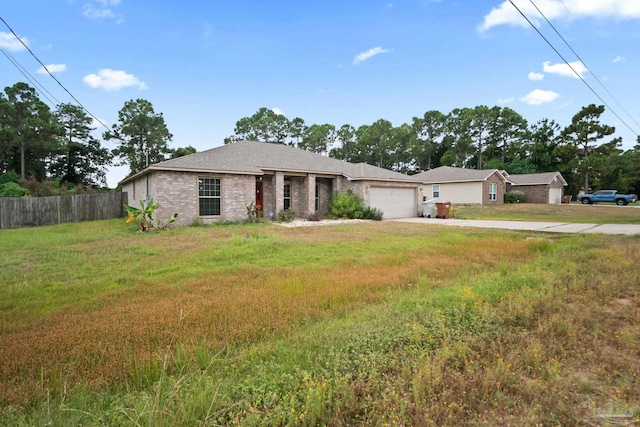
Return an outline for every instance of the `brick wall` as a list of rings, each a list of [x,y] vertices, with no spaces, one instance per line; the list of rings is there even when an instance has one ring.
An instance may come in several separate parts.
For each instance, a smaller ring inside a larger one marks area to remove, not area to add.
[[[198,218],[204,224],[221,221],[240,221],[246,219],[246,206],[255,201],[255,188],[256,176],[252,175],[218,174],[163,171],[152,171],[148,176],[149,194],[160,206],[155,217],[164,222],[174,213],[179,213],[176,226],[189,226]],[[264,214],[267,218],[272,211],[275,218],[284,205],[284,182],[291,184],[291,202],[297,218],[305,218],[315,212],[315,186],[318,185],[319,195],[319,214],[324,215],[329,212],[329,202],[334,192],[351,190],[362,197],[367,205],[369,202],[367,188],[372,185],[385,185],[381,182],[359,181],[351,181],[341,176],[334,178],[316,178],[313,174],[305,176],[288,176],[281,172],[276,172],[272,175],[263,175],[263,186]],[[221,216],[199,217],[198,178],[219,178],[221,182]],[[147,176],[143,177],[123,185],[123,190],[129,193],[130,205],[146,198]],[[404,186],[401,182],[391,186]]]
[[[550,188],[560,188],[564,190],[564,187],[562,183],[559,179],[555,179],[550,185],[545,184],[533,185],[512,185],[511,189],[521,191],[525,194],[524,201],[526,203],[549,204],[549,192]]]
[[[483,205],[490,204],[504,204],[504,194],[506,187],[506,183],[496,174],[498,173],[494,173],[483,183],[482,188],[483,189],[482,202]],[[489,200],[489,185],[492,183],[497,184],[497,200]]]
[[[221,216],[201,217],[202,223],[209,223],[219,221],[239,221],[246,218],[246,206],[255,200],[255,176],[249,175],[207,174],[200,174],[188,172],[155,171],[150,174],[150,195],[160,206],[156,214],[156,218],[164,222],[176,211],[179,215],[175,225],[182,226],[189,225],[199,216],[198,187],[198,181],[199,177],[210,178],[221,178]],[[136,189],[140,186],[141,182],[146,185],[144,179],[136,180]],[[129,184],[122,188],[128,188]]]
[[[545,184],[541,184],[539,185],[533,185],[513,186],[512,188],[513,190],[522,191],[524,194],[524,203],[530,203],[547,204],[549,200],[549,186]]]
[[[329,208],[330,200],[332,196],[332,184],[333,180],[324,178],[317,178],[316,180],[319,190],[319,209],[318,211],[319,215],[327,215],[329,212]]]

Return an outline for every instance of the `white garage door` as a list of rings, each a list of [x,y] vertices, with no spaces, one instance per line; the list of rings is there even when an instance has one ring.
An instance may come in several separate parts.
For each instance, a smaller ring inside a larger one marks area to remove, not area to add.
[[[412,188],[384,187],[370,187],[370,206],[382,210],[384,219],[413,217],[417,216],[416,190]]]
[[[549,203],[552,204],[560,204],[562,201],[562,189],[560,188],[550,188],[549,191]]]

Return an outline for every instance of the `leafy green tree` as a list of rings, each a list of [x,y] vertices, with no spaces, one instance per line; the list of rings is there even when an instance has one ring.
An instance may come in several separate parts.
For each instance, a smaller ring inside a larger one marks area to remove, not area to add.
[[[102,147],[99,141],[90,134],[95,128],[91,127],[92,119],[81,107],[70,104],[60,104],[54,114],[62,129],[60,153],[54,157],[50,166],[50,172],[52,176],[58,178],[63,182],[75,184],[93,185],[98,184],[106,187],[106,174],[107,166],[111,164],[113,156],[108,149]]]
[[[404,122],[403,124],[392,129],[391,134],[391,151],[390,153],[393,160],[391,167],[391,169],[399,172],[406,173],[415,171],[416,167],[416,162],[412,157],[410,151],[410,147],[414,137],[414,132],[412,126]]]
[[[330,156],[342,160],[353,162],[353,158],[356,148],[356,131],[354,127],[348,124],[343,124],[336,132],[336,142],[338,142],[341,146],[333,148],[330,152]]]
[[[456,108],[447,115],[446,122],[447,139],[446,144],[447,147],[441,159],[441,164],[450,166],[463,167],[468,166],[469,161],[476,150],[473,144],[473,140],[471,134],[471,110],[467,108],[460,109]]]
[[[176,149],[171,150],[170,157],[171,159],[188,155],[196,153],[197,151],[195,148],[189,145],[190,146],[184,147],[180,147]]]
[[[526,142],[523,147],[524,154],[535,168],[536,172],[549,172],[557,170],[559,165],[557,147],[560,140],[560,127],[555,121],[544,118],[531,125],[525,136]]]
[[[330,146],[332,146],[336,138],[336,131],[335,126],[328,124],[319,125],[313,124],[307,128],[303,136],[302,140],[298,145],[299,148],[319,154],[327,153]]]
[[[291,124],[287,118],[283,115],[275,113],[274,111],[263,106],[253,115],[249,117],[244,117],[237,121],[234,130],[234,135],[225,139],[225,144],[232,143],[243,140],[250,140],[271,143],[278,143],[285,144],[290,134]]]
[[[19,171],[21,179],[25,179],[27,175],[33,175],[39,180],[45,180],[47,173],[47,161],[58,148],[57,137],[60,131],[48,106],[40,100],[35,89],[21,82],[5,89],[5,93],[0,93],[0,171],[6,171],[10,170]]]
[[[585,192],[589,191],[589,182],[591,170],[602,161],[598,157],[604,154],[598,151],[596,143],[601,139],[615,132],[615,128],[610,126],[601,124],[599,120],[605,109],[604,105],[596,106],[594,103],[582,108],[578,113],[573,116],[571,124],[565,128],[562,134],[565,142],[569,149],[569,154],[573,153],[576,157],[576,168],[583,178],[583,185],[582,187]]]
[[[360,153],[360,157],[363,162],[376,165],[385,168],[391,168],[391,162],[389,153],[392,145],[391,140],[393,126],[389,120],[380,119],[370,125],[364,125],[358,128],[356,132],[356,144],[357,148]]]
[[[501,108],[493,106],[493,110],[496,115],[495,120],[491,126],[488,144],[488,150],[498,154],[502,165],[506,166],[517,158],[522,158],[523,156],[521,149],[527,130],[527,121],[518,113],[514,110],[508,107]],[[490,157],[496,157],[494,154]]]
[[[490,130],[494,128],[499,112],[496,108],[491,108],[481,105],[471,109],[465,109],[463,114],[468,116],[462,120],[468,123],[468,130],[472,145],[475,151],[475,155],[477,162],[477,169],[483,169],[483,157],[490,134]]]
[[[296,117],[290,121],[289,132],[291,139],[290,145],[297,147],[301,142],[307,131],[307,127],[304,120],[302,118]]]
[[[120,146],[112,151],[120,160],[119,165],[129,165],[131,175],[141,171],[148,165],[166,160],[166,155],[171,154],[171,149],[167,146],[173,137],[166,125],[162,113],[156,114],[151,103],[143,98],[126,102],[118,114],[118,123],[113,125],[111,130],[103,134],[104,140],[117,140]]]
[[[625,154],[627,154],[631,166],[629,172],[628,181],[629,191],[634,194],[640,195],[640,136],[638,136],[637,143],[632,150],[628,150]]]
[[[430,110],[424,113],[423,117],[413,117],[412,123],[412,127],[415,137],[412,139],[409,150],[415,162],[418,172],[430,169],[434,167],[434,156],[443,141],[446,134],[446,116],[438,110]]]
[[[592,188],[599,189],[608,188],[613,184],[613,188],[625,192],[627,187],[627,180],[624,176],[625,171],[620,162],[623,151],[620,149],[622,138],[615,138],[612,140],[595,147],[592,154],[588,157],[587,165],[591,180],[590,184]]]

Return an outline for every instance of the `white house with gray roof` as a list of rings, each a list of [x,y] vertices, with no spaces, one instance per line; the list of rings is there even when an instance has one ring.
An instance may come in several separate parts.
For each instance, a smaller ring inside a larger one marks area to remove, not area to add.
[[[422,188],[422,195],[424,200],[446,201],[463,204],[503,204],[507,180],[498,169],[480,170],[442,166],[411,176],[415,179],[421,180],[424,184]]]
[[[122,191],[128,193],[129,205],[149,197],[161,205],[156,215],[160,218],[167,218],[175,212],[179,213],[176,225],[190,225],[196,218],[203,223],[242,220],[246,218],[247,208],[252,202],[261,208],[265,216],[274,216],[283,209],[292,209],[297,217],[305,218],[314,213],[322,215],[328,213],[328,204],[332,194],[350,189],[361,196],[367,205],[381,210],[386,218],[414,217],[419,214],[422,181],[418,178],[363,163],[354,164],[284,145],[250,141],[241,141],[151,165],[144,170],[121,181]]]
[[[567,183],[559,172],[554,172],[530,174],[511,174],[495,169],[480,170],[445,166],[441,166],[412,176],[423,181],[422,196],[424,200],[446,201],[463,204],[500,204],[504,202],[504,192],[518,190],[524,193],[524,203],[561,203],[563,196],[563,190]]]

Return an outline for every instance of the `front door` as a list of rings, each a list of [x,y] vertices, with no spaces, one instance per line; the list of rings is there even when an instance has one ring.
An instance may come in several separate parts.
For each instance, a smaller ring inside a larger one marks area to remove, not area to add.
[[[256,199],[255,204],[257,207],[260,214],[263,210],[263,181],[256,181]]]

